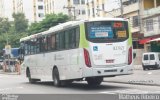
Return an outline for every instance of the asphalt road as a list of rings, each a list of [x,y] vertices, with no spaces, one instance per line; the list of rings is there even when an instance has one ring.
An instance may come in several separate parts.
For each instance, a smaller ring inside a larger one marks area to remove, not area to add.
[[[66,87],[59,87],[61,88],[54,87],[52,82],[39,82],[35,84],[31,84],[29,83],[27,78],[23,75],[16,75],[0,74],[0,94],[5,94],[3,93],[12,94],[117,94],[121,93],[134,94],[141,93],[139,94],[154,93],[159,93],[160,95],[160,86],[156,86],[140,85],[128,84],[107,82],[107,81],[102,83],[100,86],[96,87],[92,87],[88,86],[86,82],[76,82]]]

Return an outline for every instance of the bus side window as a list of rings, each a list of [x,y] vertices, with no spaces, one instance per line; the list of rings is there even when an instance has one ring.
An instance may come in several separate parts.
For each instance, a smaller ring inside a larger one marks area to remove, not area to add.
[[[51,36],[49,36],[51,35],[47,36],[47,50],[50,51],[51,49]]]
[[[52,50],[55,50],[56,41],[55,37],[55,34],[51,35],[51,37],[50,43],[52,43],[50,45]]]
[[[41,39],[37,38],[36,43],[36,53],[39,53],[40,51],[40,40]]]
[[[59,46],[61,50],[65,49],[65,36],[64,32],[60,32],[59,35],[60,35],[59,38]]]
[[[47,50],[47,46],[46,37],[41,37],[40,40],[40,52],[43,52]]]
[[[59,34],[56,34],[56,50],[59,50]]]
[[[70,44],[69,42],[70,46],[68,47],[72,48],[75,48],[76,44],[76,43],[75,39],[76,41],[75,33],[74,29],[71,29],[69,34],[70,36]]]
[[[65,49],[69,49],[69,31],[67,31],[69,30],[65,31]]]

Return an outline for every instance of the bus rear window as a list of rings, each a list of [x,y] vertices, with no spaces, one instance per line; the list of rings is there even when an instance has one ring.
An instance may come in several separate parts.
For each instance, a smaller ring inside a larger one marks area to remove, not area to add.
[[[128,30],[128,25],[126,21],[98,21],[94,22],[86,22],[85,26],[86,28],[86,35],[88,40],[94,42],[107,42],[107,41],[109,42],[114,41],[112,42],[121,41],[127,39],[129,35]]]

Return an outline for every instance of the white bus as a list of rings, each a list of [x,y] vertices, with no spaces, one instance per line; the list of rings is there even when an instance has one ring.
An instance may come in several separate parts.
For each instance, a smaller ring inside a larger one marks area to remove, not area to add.
[[[55,86],[60,86],[65,83],[73,82],[74,81],[85,80],[90,85],[100,85],[104,77],[110,77],[114,76],[132,74],[133,70],[132,65],[133,60],[132,47],[132,39],[130,29],[127,20],[120,18],[99,18],[101,19],[96,19],[81,21],[73,21],[64,23],[53,27],[46,31],[36,34],[20,39],[21,45],[21,49],[24,50],[24,64],[26,68],[26,75],[30,82],[43,81],[50,81],[52,80]]]

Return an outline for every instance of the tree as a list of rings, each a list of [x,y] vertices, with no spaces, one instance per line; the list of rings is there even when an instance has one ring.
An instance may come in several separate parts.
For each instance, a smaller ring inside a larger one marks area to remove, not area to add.
[[[29,26],[29,33],[32,34],[38,33],[49,29],[49,28],[59,24],[59,23],[63,23],[69,20],[70,19],[69,16],[68,16],[64,14],[60,13],[58,14],[50,14],[46,15],[46,18],[42,21],[38,23],[36,22],[31,24],[31,26]]]
[[[13,14],[14,21],[11,22],[10,20],[9,22],[7,18],[0,18],[0,50],[2,50],[5,46],[6,44],[7,46],[7,42],[12,47],[14,48],[15,47],[19,47],[20,45],[19,41],[20,39],[21,38],[25,36],[27,36],[28,22],[25,18],[24,14],[20,13],[16,14]]]
[[[14,19],[13,25],[14,23],[15,32],[18,33],[26,32],[28,27],[28,20],[25,19],[25,15],[22,13],[15,13],[17,14],[13,13],[12,15]]]
[[[11,23],[9,22],[7,18],[0,18],[0,34],[8,33],[9,30],[11,26]]]

